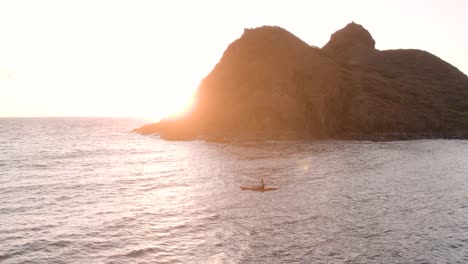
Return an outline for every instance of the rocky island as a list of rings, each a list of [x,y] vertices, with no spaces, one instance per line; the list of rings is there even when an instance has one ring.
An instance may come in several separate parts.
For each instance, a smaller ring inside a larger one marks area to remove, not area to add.
[[[412,49],[388,50],[377,50],[372,36],[364,27],[353,22],[334,33],[328,43],[322,48],[311,46],[281,27],[266,26],[253,29],[246,29],[241,37],[228,46],[219,62],[208,76],[203,79],[197,91],[196,102],[191,112],[185,116],[177,119],[165,119],[158,123],[144,126],[134,130],[145,135],[155,133],[168,140],[185,140],[200,139],[218,141],[230,140],[305,139],[394,140],[432,138],[468,138],[468,77],[452,65],[425,51]]]

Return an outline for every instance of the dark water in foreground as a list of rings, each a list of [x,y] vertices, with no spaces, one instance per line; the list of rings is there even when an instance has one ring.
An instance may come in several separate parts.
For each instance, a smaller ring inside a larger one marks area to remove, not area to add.
[[[0,119],[0,263],[468,263],[468,141],[429,140],[385,143],[327,141],[307,142],[277,142],[230,144],[199,142],[166,142],[155,137],[132,134],[127,131],[142,123],[137,120],[113,119]],[[260,193],[239,190],[241,185],[256,184],[262,176],[268,185],[279,186],[279,191]]]

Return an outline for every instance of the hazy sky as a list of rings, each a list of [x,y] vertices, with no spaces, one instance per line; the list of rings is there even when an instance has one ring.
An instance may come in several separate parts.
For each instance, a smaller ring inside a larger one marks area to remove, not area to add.
[[[190,97],[201,79],[208,74],[221,57],[227,45],[239,37],[245,28],[267,25],[277,25],[285,28],[311,45],[322,46],[327,42],[331,34],[352,21],[363,25],[373,35],[378,49],[413,48],[424,49],[444,59],[468,74],[468,15],[468,1],[462,0],[429,1],[423,0],[380,1],[376,0],[360,1],[273,1],[222,1],[218,0],[176,1],[101,1],[97,0],[87,1],[42,1],[0,0],[0,116],[141,116],[157,118],[181,108]]]

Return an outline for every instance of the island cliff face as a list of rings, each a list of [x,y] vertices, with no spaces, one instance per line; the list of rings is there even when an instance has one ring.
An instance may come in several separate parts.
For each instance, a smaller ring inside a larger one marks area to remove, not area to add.
[[[191,112],[182,118],[165,120],[136,129],[141,134],[159,133],[162,138],[172,140],[187,140],[199,138],[209,140],[313,139],[336,139],[381,140],[431,138],[468,138],[468,77],[458,69],[430,53],[419,50],[376,50],[374,40],[369,32],[360,25],[351,23],[332,35],[330,41],[321,49],[309,45],[282,28],[267,26],[245,30],[241,38],[229,45],[222,58],[212,71],[201,83],[197,92],[196,104]]]

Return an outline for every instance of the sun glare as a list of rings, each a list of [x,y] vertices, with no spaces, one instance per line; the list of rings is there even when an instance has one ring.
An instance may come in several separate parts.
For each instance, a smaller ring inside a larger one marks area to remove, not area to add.
[[[175,91],[176,92],[166,94],[164,97],[164,101],[161,105],[157,107],[159,114],[161,114],[163,118],[177,118],[182,116],[188,113],[193,107],[194,99],[193,93],[189,92],[185,92]]]

